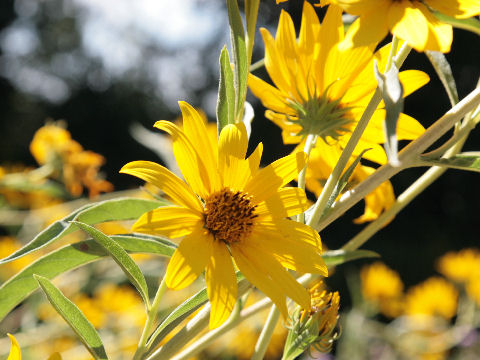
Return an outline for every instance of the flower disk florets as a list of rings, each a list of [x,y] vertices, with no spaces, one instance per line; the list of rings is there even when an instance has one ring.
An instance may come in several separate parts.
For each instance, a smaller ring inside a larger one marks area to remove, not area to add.
[[[311,134],[317,135],[322,138],[328,143],[330,138],[336,141],[344,134],[350,131],[349,126],[353,121],[348,115],[350,108],[341,105],[341,99],[332,100],[325,96],[309,96],[308,99],[303,99],[302,103],[294,100],[289,102],[290,107],[296,112],[297,118],[293,118],[289,117],[289,120],[300,125],[302,129],[298,134],[305,136]]]
[[[205,219],[205,228],[209,230],[216,240],[220,240],[227,244],[238,242],[250,234],[254,224],[254,220],[257,216],[255,213],[255,207],[252,203],[248,194],[240,191],[233,191],[227,187],[208,196],[205,201],[204,213]]]

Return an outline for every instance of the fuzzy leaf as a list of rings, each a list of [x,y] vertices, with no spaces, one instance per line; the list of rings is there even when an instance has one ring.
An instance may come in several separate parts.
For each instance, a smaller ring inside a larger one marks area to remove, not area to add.
[[[35,274],[33,276],[38,282],[50,302],[55,309],[71,327],[88,350],[95,359],[108,359],[102,342],[96,330],[77,306],[63,295],[61,291],[46,278]]]
[[[453,76],[452,70],[444,54],[440,52],[434,51],[426,51],[425,53],[434,68],[446,91],[452,106],[458,103],[459,100],[455,80]]]
[[[381,256],[375,252],[367,250],[361,250],[347,251],[339,249],[340,250],[330,250],[323,253],[322,257],[328,267],[339,265],[344,263],[350,261],[363,258],[377,258]]]
[[[221,130],[228,124],[235,124],[235,94],[233,73],[230,62],[230,57],[227,49],[225,45],[221,52],[219,61],[220,65],[220,80],[218,93],[217,110],[217,123],[218,133],[220,134]]]
[[[121,246],[111,238],[92,226],[79,222],[72,221],[72,223],[87,233],[99,244],[107,251],[124,272],[143,298],[144,303],[149,306],[148,288],[143,273],[135,262]]]
[[[77,230],[78,229],[69,222],[73,221],[77,221],[89,224],[93,224],[110,221],[136,219],[144,213],[159,207],[167,205],[167,202],[129,198],[119,198],[92,204],[88,204],[76,210],[64,218],[53,223],[40,233],[32,240],[20,249],[0,261],[0,265],[17,259],[25,255],[41,248]]]
[[[396,132],[397,122],[401,112],[403,111],[403,106],[404,102],[403,97],[403,88],[399,78],[399,70],[394,63],[391,67],[385,74],[381,74],[375,61],[375,76],[378,83],[378,87],[381,92],[382,97],[385,103],[386,113],[386,118],[384,123],[385,141],[385,149],[389,161],[392,166],[398,166],[398,142]]]
[[[434,12],[434,15],[441,21],[448,24],[452,25],[453,27],[469,31],[480,35],[480,21],[474,17],[465,19],[459,19],[443,14],[439,12]]]
[[[420,165],[431,166],[439,166],[469,171],[480,172],[480,152],[464,152],[449,158],[437,158],[421,157]]]
[[[37,282],[33,279],[32,275],[37,274],[52,279],[61,274],[84,265],[108,256],[108,253],[97,243],[93,240],[86,240],[60,248],[40,258],[20,271],[7,281],[0,286],[0,321],[14,308],[32,293],[38,286]],[[166,239],[154,236],[139,234],[129,234],[125,235],[115,235],[110,237],[129,253],[145,253],[161,255],[170,257],[176,249],[176,245]]]

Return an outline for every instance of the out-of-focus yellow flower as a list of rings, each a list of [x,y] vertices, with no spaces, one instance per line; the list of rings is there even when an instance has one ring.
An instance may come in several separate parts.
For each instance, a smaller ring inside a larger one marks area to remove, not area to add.
[[[406,42],[418,51],[432,50],[434,51],[449,52],[453,36],[452,26],[442,22],[435,17],[432,10],[440,12],[455,18],[462,19],[471,17],[480,14],[480,2],[470,0],[350,0],[332,0],[332,3],[338,3],[346,12],[360,17],[351,26],[351,31],[347,38],[352,46],[363,46],[381,41],[389,32]]]
[[[385,68],[390,46],[384,47],[374,54],[370,47],[361,47],[353,49],[342,48],[344,33],[341,8],[330,4],[322,24],[319,20],[312,6],[305,1],[303,9],[302,21],[298,42],[292,18],[282,10],[275,39],[266,29],[260,29],[265,45],[265,67],[275,87],[252,75],[248,78],[249,87],[267,109],[265,116],[282,128],[282,135],[285,143],[301,143],[296,150],[302,150],[304,146],[303,140],[307,134],[318,135],[315,148],[312,152],[313,161],[307,174],[307,188],[318,194],[322,188],[322,181],[328,178],[345,146],[350,138],[351,132],[360,118],[377,86],[373,73],[373,61],[377,61],[381,70]],[[370,149],[362,157],[382,165],[387,161],[385,152],[380,144],[384,142],[383,124],[385,117],[385,109],[377,108],[355,150],[352,159],[360,155],[363,150]],[[394,196],[392,186],[387,184],[370,195],[366,213],[356,221],[361,222],[375,219],[382,210],[391,206]],[[398,121],[397,132],[399,139],[415,139],[425,130],[416,120],[402,113]],[[415,70],[401,71],[399,76],[404,88],[405,97],[429,81],[425,73]],[[355,171],[353,179],[357,181],[365,177],[365,173],[374,171],[364,167],[358,167]]]
[[[437,264],[438,271],[451,280],[459,282],[466,282],[473,277],[480,277],[480,250],[470,248],[461,250],[458,252],[449,252],[440,258]]]
[[[20,360],[22,359],[20,347],[17,341],[13,335],[9,334],[7,334],[10,339],[11,343],[11,347],[9,355],[7,359],[8,360]]]
[[[5,280],[17,273],[22,269],[28,265],[33,261],[33,257],[30,255],[26,255],[14,261],[10,262],[0,265],[0,280]],[[0,259],[5,258],[10,255],[14,252],[22,247],[22,244],[18,240],[13,237],[7,236],[0,236]]]
[[[309,294],[285,268],[327,276],[327,269],[321,257],[321,244],[319,234],[309,227],[285,218],[306,210],[308,204],[303,189],[283,187],[293,179],[305,164],[305,153],[297,153],[280,159],[263,169],[258,170],[262,149],[260,144],[249,158],[245,159],[248,143],[248,138],[244,124],[227,125],[221,132],[217,148],[210,143],[204,121],[193,107],[184,102],[180,102],[183,119],[183,131],[169,121],[158,121],[156,127],[167,132],[172,136],[174,153],[186,183],[159,164],[143,161],[132,162],[124,166],[120,172],[136,176],[161,188],[178,205],[163,207],[144,214],[134,225],[134,231],[157,233],[172,238],[184,237],[170,260],[166,274],[166,285],[176,290],[188,286],[206,269],[207,291],[211,305],[210,327],[215,328],[224,322],[231,313],[237,297],[237,286],[232,259],[248,280],[271,298],[286,318],[288,314],[286,303],[287,296],[308,309],[310,302]]]
[[[480,276],[477,276],[470,279],[466,286],[466,290],[469,297],[470,296],[477,304],[480,308]]]
[[[92,324],[96,328],[100,328],[106,325],[107,319],[107,314],[104,308],[101,308],[95,300],[95,299],[90,297],[84,293],[80,293],[75,296],[72,300],[78,307]]]
[[[405,298],[405,314],[411,316],[439,316],[448,320],[455,316],[457,309],[458,292],[453,285],[443,278],[437,277],[432,277],[422,283],[411,288],[408,291]]]
[[[58,175],[63,180],[67,189],[73,196],[81,196],[84,187],[88,188],[90,197],[96,196],[101,192],[108,192],[113,190],[113,185],[107,181],[98,177],[98,171],[105,161],[104,157],[91,151],[85,151],[79,143],[72,139],[70,133],[64,128],[62,123],[48,123],[37,131],[34,136],[30,145],[30,150],[37,162],[41,165],[49,164],[61,174]]]
[[[360,274],[362,283],[362,293],[364,298],[378,307],[379,310],[385,315],[391,317],[395,317],[400,315],[403,309],[402,305],[403,289],[404,285],[398,273],[391,269],[381,262],[376,262],[374,263],[363,267]]]

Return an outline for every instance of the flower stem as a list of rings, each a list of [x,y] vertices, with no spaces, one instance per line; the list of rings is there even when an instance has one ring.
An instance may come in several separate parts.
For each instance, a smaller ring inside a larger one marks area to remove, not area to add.
[[[315,145],[317,137],[317,135],[311,134],[309,134],[306,139],[305,145],[304,147],[304,151],[307,155],[307,159],[306,163],[304,167],[300,172],[298,178],[298,187],[304,190],[305,190],[306,170],[307,172],[308,163],[311,151]],[[297,220],[298,222],[305,223],[305,213],[300,213],[302,214],[297,215]]]
[[[149,309],[147,309],[147,319],[136,351],[134,356],[134,360],[141,359],[148,349],[146,345],[150,331],[156,319],[158,313],[158,309],[162,298],[167,288],[166,284],[165,275],[161,281],[153,301]]]
[[[259,337],[256,344],[254,353],[251,358],[251,360],[261,360],[263,359],[269,344],[275,328],[280,316],[280,313],[277,307],[274,304],[271,309],[265,324]]]
[[[382,98],[379,88],[377,88],[355,128],[340,157],[332,172],[327,180],[322,192],[315,203],[312,214],[307,224],[311,226],[315,226],[324,212],[327,203],[334,189],[354,151],[370,120],[378,106]],[[395,57],[398,41],[397,42],[394,36],[391,49],[385,70],[385,72],[388,71],[393,61],[400,68]],[[400,57],[402,64],[411,49],[402,47]]]

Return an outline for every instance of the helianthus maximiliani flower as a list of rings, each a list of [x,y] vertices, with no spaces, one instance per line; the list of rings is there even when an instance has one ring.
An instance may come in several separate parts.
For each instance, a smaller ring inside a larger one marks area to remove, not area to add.
[[[390,46],[385,46],[374,54],[370,47],[343,48],[344,35],[341,7],[331,4],[321,24],[312,6],[305,1],[303,9],[302,20],[298,41],[292,19],[286,12],[282,11],[275,39],[266,29],[261,29],[265,47],[265,67],[275,87],[253,75],[249,75],[249,86],[254,95],[258,97],[267,109],[265,116],[283,129],[282,134],[285,143],[301,143],[307,134],[318,135],[316,146],[320,155],[321,166],[316,168],[312,163],[307,171],[307,187],[317,193],[321,191],[323,181],[328,178],[350,136],[351,132],[364,111],[377,86],[373,73],[373,63],[376,59],[381,72],[385,68]],[[364,154],[364,158],[383,165],[387,160],[385,152],[380,144],[384,142],[383,124],[386,110],[380,107],[374,113],[353,155],[358,156],[365,149],[371,149]],[[415,119],[401,113],[397,128],[398,139],[414,139],[425,130]],[[401,71],[399,76],[404,88],[405,96],[427,83],[429,79],[424,72],[413,70]],[[375,219],[383,208],[390,206],[394,197],[392,188],[386,184],[380,191],[384,194],[379,194],[378,199],[386,199],[383,204],[375,203],[358,222]],[[364,174],[357,174],[353,176],[359,180],[365,178]],[[303,142],[298,148],[303,149]],[[385,195],[386,190],[391,195]]]
[[[186,183],[162,166],[152,162],[138,161],[127,163],[120,172],[136,176],[159,187],[177,205],[159,208],[143,215],[133,226],[134,231],[156,233],[172,238],[183,238],[167,266],[166,283],[169,288],[180,289],[189,285],[205,270],[207,291],[211,305],[210,327],[214,328],[223,323],[232,311],[237,295],[237,287],[232,256],[239,269],[248,280],[271,298],[285,317],[288,313],[286,303],[287,296],[306,308],[310,307],[310,295],[284,267],[302,272],[317,273],[327,276],[327,269],[321,257],[321,244],[319,235],[308,226],[286,219],[307,209],[308,203],[303,191],[297,188],[282,187],[291,181],[305,164],[306,155],[302,153],[293,154],[280,159],[262,169],[258,169],[262,151],[261,143],[249,158],[245,159],[248,141],[244,124],[228,125],[222,130],[216,146],[208,140],[205,124],[195,109],[184,102],[180,102],[183,119],[183,131],[171,122],[159,121],[154,126],[169,133],[172,137],[174,154]]]
[[[351,26],[350,36],[348,38],[349,42],[355,46],[361,46],[381,41],[389,32],[406,42],[418,51],[433,50],[433,51],[450,52],[453,35],[452,26],[442,22],[434,16],[433,10],[455,18],[464,19],[480,14],[480,2],[476,0],[368,0],[331,0],[331,2],[340,5],[347,13],[360,16]]]

